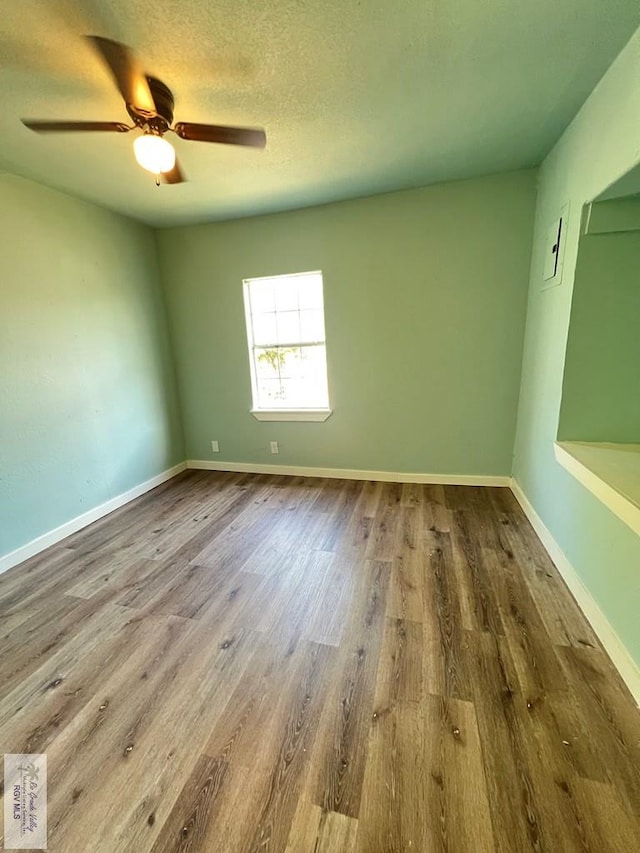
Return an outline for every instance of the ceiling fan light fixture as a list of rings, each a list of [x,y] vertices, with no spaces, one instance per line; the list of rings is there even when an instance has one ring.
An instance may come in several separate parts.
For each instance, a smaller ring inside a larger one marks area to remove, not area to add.
[[[86,36],[111,75],[134,125],[111,121],[69,121],[30,119],[22,119],[22,123],[31,130],[38,133],[59,132],[127,132],[138,129],[143,133],[134,140],[134,154],[139,165],[155,175],[156,186],[160,185],[161,179],[168,184],[180,184],[186,181],[171,144],[163,139],[165,132],[171,130],[182,139],[189,141],[264,148],[266,144],[265,130],[257,128],[237,127],[173,121],[174,101],[172,92],[161,80],[144,74],[131,50],[124,44],[99,36]]]
[[[172,145],[159,135],[146,133],[135,139],[133,144],[135,157],[141,167],[156,175],[163,173],[170,172],[174,167],[176,159],[175,151]]]

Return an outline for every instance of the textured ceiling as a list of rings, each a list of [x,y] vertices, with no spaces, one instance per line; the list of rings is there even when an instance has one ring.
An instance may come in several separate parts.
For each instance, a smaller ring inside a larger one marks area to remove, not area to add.
[[[0,167],[156,225],[219,219],[302,206],[538,164],[640,22],[639,0],[297,0],[0,0]],[[156,188],[152,176],[139,169],[132,156],[132,134],[37,136],[20,125],[20,117],[121,121],[127,118],[122,101],[82,34],[107,36],[133,46],[145,70],[169,84],[176,98],[176,120],[263,126],[269,138],[265,152],[184,141],[172,136],[189,183]]]

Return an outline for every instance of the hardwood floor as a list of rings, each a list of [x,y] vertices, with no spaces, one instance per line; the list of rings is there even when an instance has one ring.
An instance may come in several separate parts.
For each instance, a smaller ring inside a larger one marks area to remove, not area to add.
[[[508,490],[187,472],[0,577],[0,751],[47,753],[49,773],[49,850],[53,853],[172,851],[330,853],[586,851],[640,851],[640,713]]]

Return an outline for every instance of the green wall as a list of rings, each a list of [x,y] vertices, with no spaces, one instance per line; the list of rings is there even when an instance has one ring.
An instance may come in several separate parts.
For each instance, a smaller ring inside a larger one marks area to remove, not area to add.
[[[583,235],[580,239],[574,284],[564,375],[561,411],[558,438],[564,440],[596,441],[639,443],[640,436],[640,232]]]
[[[132,221],[13,176],[0,174],[0,556],[161,472],[185,458],[162,297],[158,284],[154,232]]]
[[[158,233],[161,269],[170,313],[188,458],[361,469],[452,474],[509,475],[511,467],[535,198],[535,172],[530,170],[262,217],[166,230]],[[242,290],[242,278],[314,270],[323,270],[330,398],[334,414],[324,423],[260,423],[250,415],[251,395]],[[280,442],[280,456],[269,454],[269,440]],[[210,440],[220,441],[220,454],[211,454]]]
[[[542,166],[540,172],[519,413],[514,464],[515,478],[634,658],[640,663],[640,538],[555,462],[553,450],[559,419],[563,373],[577,255],[581,207],[637,163],[640,153],[640,34],[639,30],[602,80]],[[542,291],[542,278],[547,230],[567,200],[571,205],[562,285]]]

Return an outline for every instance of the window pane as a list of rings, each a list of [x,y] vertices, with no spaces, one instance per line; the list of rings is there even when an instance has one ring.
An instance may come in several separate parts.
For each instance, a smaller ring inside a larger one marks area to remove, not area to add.
[[[254,343],[257,345],[270,344],[277,342],[277,331],[276,316],[275,312],[267,312],[269,313],[258,314],[253,316],[253,329]]]
[[[249,292],[251,308],[251,312],[254,316],[261,313],[275,310],[275,300],[273,287],[270,281],[250,281]]]
[[[300,376],[300,349],[296,347],[282,347],[260,348],[255,347],[254,352],[256,375],[259,378],[273,379],[285,375]]]
[[[256,377],[259,407],[310,408],[328,407],[328,399],[326,365],[326,352],[324,346],[260,349],[256,348],[255,353]]]
[[[304,378],[304,374],[305,366],[302,357],[300,347],[293,347],[291,348],[281,348],[280,371],[280,377],[282,380],[287,379],[294,379]]]
[[[277,343],[297,343],[301,341],[300,324],[300,315],[298,310],[293,311],[285,311],[277,313]]]
[[[322,283],[322,279],[320,275],[309,275],[305,276],[301,276],[299,280],[299,304],[301,309],[309,309],[314,308],[322,310],[323,306]]]
[[[305,392],[304,397],[304,402],[300,401],[300,405],[314,407],[328,407],[328,387],[327,380],[326,347],[322,345],[301,348],[301,354],[304,367],[303,371]]]
[[[275,293],[276,307],[277,311],[289,311],[298,309],[298,286],[296,280],[286,277],[277,283],[274,289]]]
[[[324,341],[325,334],[324,329],[324,318],[322,309],[313,309],[309,310],[304,310],[300,311],[301,341],[317,342]]]
[[[282,358],[279,348],[275,348],[263,349],[257,348],[254,350],[256,377],[259,379],[274,379],[279,377]]]
[[[294,409],[301,408],[320,408],[327,407],[328,403],[326,394],[319,396],[317,392],[310,385],[307,379],[282,379],[282,395],[283,405]]]
[[[258,408],[279,408],[287,407],[287,403],[283,400],[284,394],[280,381],[278,379],[272,380],[266,379],[262,379],[257,382],[258,402]]]

